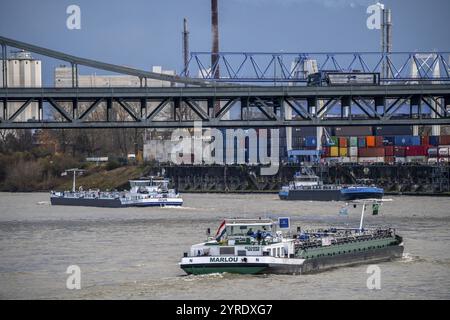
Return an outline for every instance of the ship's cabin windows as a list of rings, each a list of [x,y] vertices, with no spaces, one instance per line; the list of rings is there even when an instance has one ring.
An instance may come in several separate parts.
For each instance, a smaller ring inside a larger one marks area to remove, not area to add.
[[[235,248],[233,247],[220,247],[220,255],[234,255],[235,251]]]
[[[267,234],[272,232],[272,225],[268,224],[263,224],[259,225],[257,224],[253,224],[251,225],[229,225],[226,227],[226,231],[228,236],[237,237],[242,236],[240,237],[251,236],[256,237],[258,231],[260,232],[262,237],[266,236]]]
[[[145,187],[150,185],[150,181],[146,180],[132,180],[131,182],[130,180],[130,185],[132,188],[135,187]]]
[[[246,256],[247,254],[246,250],[238,250],[238,256]]]

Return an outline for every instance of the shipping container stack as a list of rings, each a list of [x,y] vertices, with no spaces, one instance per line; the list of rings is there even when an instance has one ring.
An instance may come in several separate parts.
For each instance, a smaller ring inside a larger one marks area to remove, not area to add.
[[[379,133],[409,133],[410,129],[394,128],[390,129],[378,127],[374,129],[375,135],[369,134],[367,127],[361,128],[348,128],[343,127],[336,128],[329,144],[325,144],[322,151],[323,161],[333,163],[337,162],[342,163],[383,163],[387,164],[406,163],[438,163],[449,162],[450,156],[450,136],[425,136],[401,135],[388,135],[384,136]]]
[[[383,163],[387,164],[406,163],[438,163],[449,162],[450,156],[450,136],[413,136],[412,126],[386,126],[384,127],[343,127],[327,128],[327,131],[331,136],[329,140],[322,139],[322,158],[324,162],[335,163]],[[317,139],[315,135],[315,128],[307,127],[293,128],[292,139],[292,149],[310,150],[317,148]]]

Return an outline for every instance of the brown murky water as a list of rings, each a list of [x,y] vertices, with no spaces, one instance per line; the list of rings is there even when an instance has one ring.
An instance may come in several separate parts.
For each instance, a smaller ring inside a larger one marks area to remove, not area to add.
[[[186,276],[178,266],[179,259],[190,245],[204,240],[206,227],[214,230],[224,217],[267,217],[290,216],[293,224],[302,226],[359,225],[359,212],[351,212],[349,217],[338,217],[339,204],[335,203],[279,201],[275,194],[252,195],[184,194],[185,206],[181,208],[135,208],[115,209],[72,207],[51,207],[46,193],[22,194],[0,193],[0,298],[7,299],[300,299],[450,299],[450,198],[434,197],[393,197],[394,201],[384,205],[381,216],[367,216],[367,225],[391,225],[405,238],[405,257],[401,260],[381,263],[381,290],[367,290],[367,265],[336,269],[318,274],[291,276],[271,275],[257,276],[222,274],[199,276]],[[81,290],[66,289],[66,268],[72,264],[81,267]]]

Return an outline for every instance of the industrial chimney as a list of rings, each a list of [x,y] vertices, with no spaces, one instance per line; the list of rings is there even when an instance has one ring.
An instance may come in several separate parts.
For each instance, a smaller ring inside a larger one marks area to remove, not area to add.
[[[219,43],[218,20],[218,0],[211,0],[211,12],[212,34],[212,47],[211,64],[212,72],[214,72],[213,77],[213,78],[218,79],[220,76],[219,68],[218,64],[219,58],[218,54],[219,52]]]
[[[389,55],[392,51],[392,14],[391,9],[386,9],[382,5],[382,20],[381,41],[382,53]],[[390,66],[383,59],[382,68],[382,78],[389,78],[391,73]]]
[[[183,54],[184,70],[184,74],[187,78],[189,75],[188,67],[189,59],[189,33],[188,29],[187,20],[188,19],[184,18],[183,33]]]

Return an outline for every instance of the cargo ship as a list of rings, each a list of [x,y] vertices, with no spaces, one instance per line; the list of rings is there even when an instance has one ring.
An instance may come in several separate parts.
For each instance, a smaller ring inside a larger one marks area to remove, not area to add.
[[[189,252],[185,252],[179,265],[186,273],[195,275],[213,273],[264,274],[302,274],[323,271],[333,268],[358,264],[380,262],[402,257],[404,248],[402,239],[393,228],[371,228],[366,229],[362,227],[364,212],[367,203],[363,203],[363,208],[360,227],[355,229],[330,227],[326,229],[310,230],[302,231],[299,226],[296,233],[290,235],[288,218],[279,218],[278,222],[268,219],[226,219],[220,225],[215,237],[210,237],[203,243],[192,245]]]
[[[360,199],[365,199],[382,198],[384,194],[384,190],[375,186],[361,185],[352,185],[348,186],[340,185],[323,184],[319,177],[315,175],[312,169],[304,166],[303,173],[297,172],[294,177],[294,180],[290,182],[288,186],[283,186],[279,192],[279,196],[281,200],[295,200],[318,201],[346,201]]]
[[[117,191],[83,190],[80,187],[78,191],[75,190],[75,181],[73,191],[56,192],[51,190],[50,200],[52,205],[78,206],[101,207],[116,208],[123,207],[174,206],[182,206],[183,200],[179,194],[173,189],[168,189],[169,179],[149,177],[138,180],[129,180],[131,190],[121,192]]]

